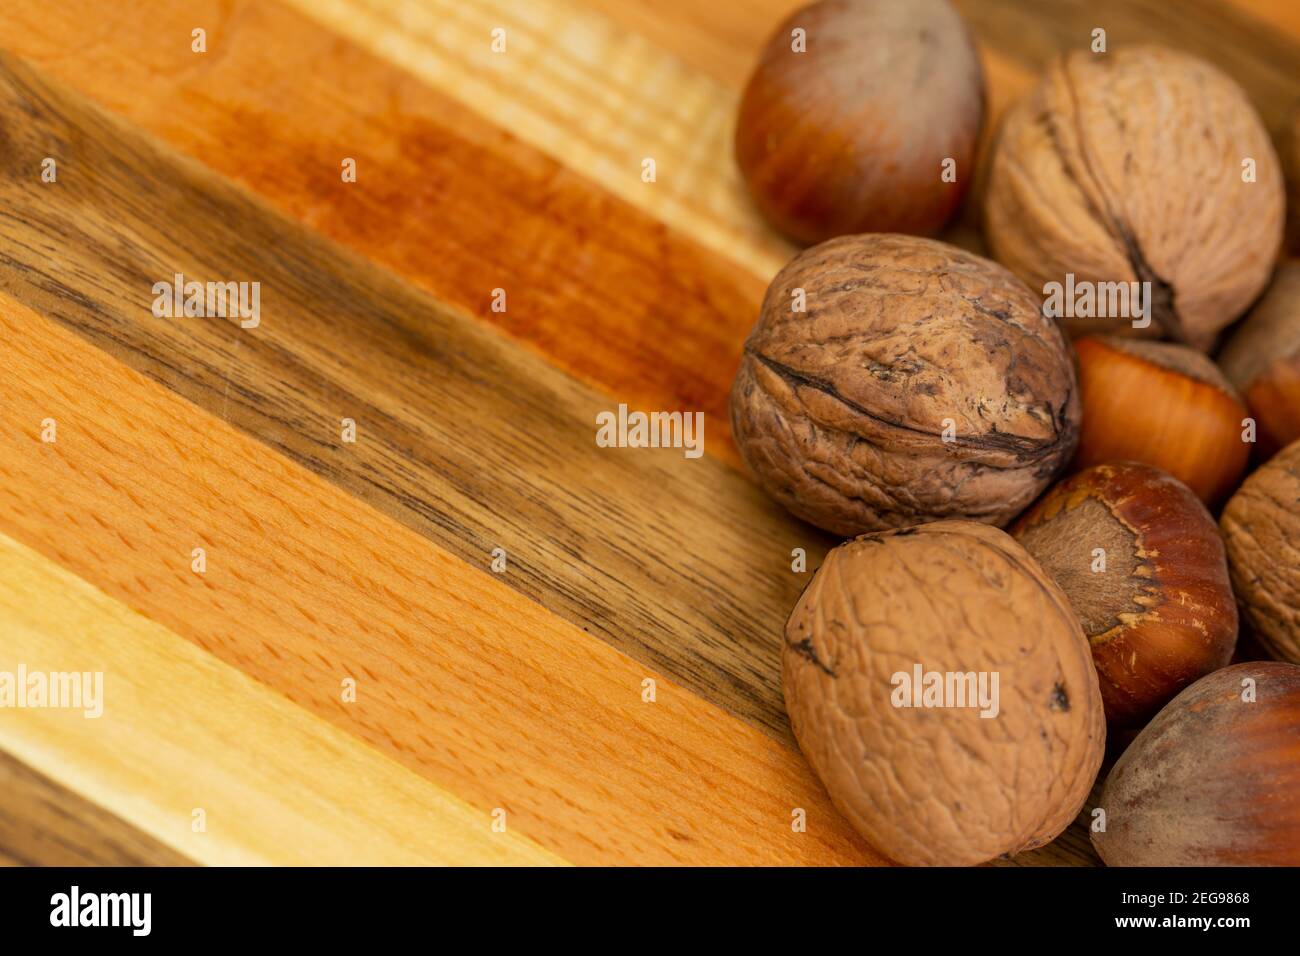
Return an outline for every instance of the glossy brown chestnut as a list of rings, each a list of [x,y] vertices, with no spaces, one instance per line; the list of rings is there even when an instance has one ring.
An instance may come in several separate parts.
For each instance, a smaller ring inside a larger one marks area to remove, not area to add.
[[[1248,411],[1229,381],[1207,356],[1185,345],[1115,337],[1088,336],[1076,342],[1083,417],[1075,466],[1081,468],[1112,460],[1136,460],[1163,469],[1189,486],[1203,501],[1212,506],[1222,501],[1236,487],[1245,469],[1251,446],[1243,437]]]
[[[827,0],[800,9],[785,20],[770,39],[743,93],[737,124],[734,152],[749,190],[760,210],[782,232],[807,245],[840,235],[867,232],[934,233],[952,216],[973,176],[975,152],[984,112],[984,82],[979,58],[963,22],[946,0]]]
[[[1252,662],[1233,665],[1200,679],[1167,704],[1125,751],[1106,780],[1099,806],[1105,815],[1092,832],[1092,842],[1105,862],[1112,866],[1300,865],[1300,670],[1300,666],[1277,662]]]
[[[1190,682],[1228,663],[1236,642],[1238,618],[1223,547],[1216,524],[1200,500],[1182,483],[1154,467],[1134,462],[1118,462],[1092,467],[1058,484],[1018,521],[1011,532],[1067,595],[1091,644],[1107,718],[1118,727],[1143,722]]]
[[[1244,398],[1250,413],[1257,423],[1257,455],[1266,459],[1300,436],[1300,260],[1289,260],[1279,267],[1267,292],[1230,339],[1219,356],[1219,363],[1228,378]]]

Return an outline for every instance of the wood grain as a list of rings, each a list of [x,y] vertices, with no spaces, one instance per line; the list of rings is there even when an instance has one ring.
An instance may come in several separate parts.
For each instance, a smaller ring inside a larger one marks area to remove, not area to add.
[[[0,19],[0,47],[260,196],[310,229],[421,285],[449,307],[492,324],[576,377],[635,407],[705,411],[712,437],[707,453],[737,463],[727,424],[726,398],[744,337],[755,319],[766,281],[676,232],[415,78],[275,0],[207,0],[183,5],[155,0],[108,8],[92,0],[66,0],[41,7],[17,6]],[[197,55],[190,51],[190,29],[207,23],[209,53]],[[358,159],[357,183],[342,183],[340,161],[349,156]],[[494,288],[507,291],[507,312],[492,312]],[[640,166],[627,172],[639,184]]]
[[[1276,7],[1260,5],[1253,14],[1221,0],[1181,0],[1176,5],[1160,0],[1056,0],[1048,6],[1033,0],[953,0],[981,41],[1036,73],[1054,56],[1069,49],[1088,48],[1093,28],[1105,28],[1108,50],[1125,45],[1159,43],[1188,51],[1215,64],[1241,84],[1273,133],[1281,132],[1289,108],[1300,99],[1300,37],[1283,32],[1259,17],[1262,11]]]
[[[737,92],[619,24],[565,0],[479,0],[471,5],[456,0],[289,0],[300,12],[422,80],[425,84],[513,134],[610,193],[766,280],[794,254],[794,247],[765,225],[748,196],[731,153]],[[506,30],[506,51],[495,54],[489,45],[493,28]],[[641,169],[644,158],[656,160],[656,182],[642,182]]]
[[[166,845],[7,754],[0,751],[0,865],[23,866],[189,866],[192,862]]]
[[[841,863],[878,861],[835,814],[799,755],[510,590],[507,583],[530,558],[512,549],[510,569],[500,577],[465,563],[158,384],[105,357],[69,331],[0,296],[0,326],[15,375],[0,382],[0,528],[225,662],[484,811],[505,807],[512,826],[570,861],[588,863]],[[56,442],[39,442],[40,422],[48,416],[59,422]],[[791,833],[791,811],[807,810],[808,833]],[[357,680],[357,701],[340,702],[341,679]],[[206,548],[206,573],[191,571],[191,548]],[[657,682],[655,703],[641,699],[646,678]]]
[[[0,283],[13,294],[188,398],[481,568],[498,545],[512,554],[510,586],[782,740],[790,739],[777,684],[776,636],[804,580],[790,570],[792,548],[805,547],[815,567],[828,539],[788,517],[750,483],[714,459],[687,459],[681,449],[605,449],[595,445],[596,414],[615,405],[471,320],[453,315],[389,274],[339,254],[336,248],[275,215],[209,174],[157,151],[150,143],[0,60],[0,114],[8,119],[0,198],[12,215],[0,222]],[[233,320],[160,320],[150,314],[153,284],[179,273],[203,279],[257,280],[262,288],[262,324],[246,331]],[[49,142],[72,144],[58,184],[43,184],[32,174]],[[352,446],[339,441],[343,417],[357,421],[360,439]],[[170,223],[203,223],[201,230],[177,233]],[[705,448],[719,436],[706,428]]]
[[[87,719],[80,710],[0,709],[0,746],[27,764],[99,804],[118,817],[190,859],[209,864],[358,865],[554,864],[560,861],[515,831],[493,832],[489,812],[474,809],[160,626],[112,599],[40,554],[0,534],[0,622],[5,660],[25,663],[29,671],[103,673],[102,715]],[[195,827],[195,809],[203,810],[203,828]]]

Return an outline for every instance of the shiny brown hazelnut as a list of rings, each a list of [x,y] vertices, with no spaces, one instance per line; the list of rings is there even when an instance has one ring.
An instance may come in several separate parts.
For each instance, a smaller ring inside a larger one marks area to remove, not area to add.
[[[1037,291],[1055,283],[1149,283],[1150,324],[1144,331],[1112,316],[1063,319],[1073,336],[1093,332],[1160,336],[1209,350],[1218,332],[1239,316],[1265,287],[1283,238],[1285,198],[1280,162],[1265,127],[1241,87],[1217,68],[1187,53],[1154,46],[1132,46],[1100,54],[1077,50],[1054,62],[1034,91],[1009,111],[993,151],[984,211],[987,236],[994,256]]]
[[[1225,507],[1220,521],[1225,540],[1233,587],[1256,640],[1274,656],[1300,664],[1300,440],[1286,447],[1249,476]]]
[[[847,535],[952,517],[1004,524],[1031,503],[1071,458],[1080,414],[1070,351],[1056,323],[1044,317],[1034,296],[1008,272],[990,261],[936,241],[891,233],[833,239],[803,252],[782,269],[769,287],[758,322],[747,340],[731,394],[732,427],[738,450],[762,486],[794,514],[833,533]]]
[[[946,0],[824,0],[796,11],[774,32],[744,90],[737,122],[734,151],[748,189],[761,212],[780,230],[801,243],[814,243],[839,235],[871,231],[930,234],[942,227],[958,206],[974,173],[974,158],[984,110],[984,82],[979,58],[962,20]]]
[[[1257,454],[1264,460],[1300,437],[1300,260],[1289,260],[1279,267],[1267,292],[1228,341],[1219,357],[1220,366],[1244,398],[1250,413],[1257,425]]]
[[[1105,722],[1088,646],[1064,595],[1020,546],[1002,531],[973,521],[943,521],[898,531],[864,535],[831,551],[795,606],[786,627],[782,656],[782,690],[798,744],[839,810],[867,841],[892,859],[908,865],[968,865],[1043,845],[1062,831],[1078,813],[1097,775],[1104,749]]]
[[[1081,468],[1112,460],[1139,460],[1168,472],[1186,484],[1209,505],[1218,505],[1237,486],[1247,465],[1251,445],[1245,440],[1248,411],[1235,389],[1218,367],[1204,354],[1186,345],[1115,337],[1088,336],[1075,341],[1083,414],[1075,466]]]
[[[1300,866],[1300,679],[1300,666],[1272,661],[1241,663],[1217,671],[1189,686],[1159,712],[1120,757],[1105,782],[1091,840],[1104,861],[1111,866]]]
[[[1107,718],[1120,727],[1145,721],[1190,682],[1227,664],[1236,642],[1238,619],[1221,537],[1214,519],[1187,486],[1158,469],[1135,462],[1115,462],[1089,468],[1056,485],[1017,522],[1011,532],[1062,589],[1077,614],[1091,646]]]

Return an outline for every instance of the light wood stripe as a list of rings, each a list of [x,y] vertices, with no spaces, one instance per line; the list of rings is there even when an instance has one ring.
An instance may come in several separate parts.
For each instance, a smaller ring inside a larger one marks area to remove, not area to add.
[[[489,813],[471,808],[408,770],[99,591],[31,549],[0,534],[0,667],[13,672],[21,661],[30,672],[103,672],[103,714],[91,719],[74,710],[0,708],[0,747],[189,858],[208,864],[375,865],[553,864],[561,861],[516,832],[493,833]],[[203,810],[203,832],[195,832],[194,809]]]
[[[571,861],[589,863],[846,863],[878,860],[840,821],[799,755],[518,595],[487,571],[472,568],[330,484],[16,303],[0,295],[0,327],[14,374],[0,381],[0,528],[227,663],[365,741],[478,808],[504,807],[512,826]],[[95,794],[71,760],[50,774]],[[232,737],[241,719],[206,707],[204,714]],[[340,703],[340,680],[358,680],[357,702]],[[152,670],[139,688],[172,685],[173,677]],[[791,812],[807,809],[808,833],[791,832]],[[206,574],[191,571],[193,547],[206,547]],[[57,441],[40,443],[40,422],[57,420]],[[188,750],[193,761],[220,749],[214,739]],[[657,702],[642,702],[643,680],[657,680]],[[151,784],[167,790],[165,774]]]

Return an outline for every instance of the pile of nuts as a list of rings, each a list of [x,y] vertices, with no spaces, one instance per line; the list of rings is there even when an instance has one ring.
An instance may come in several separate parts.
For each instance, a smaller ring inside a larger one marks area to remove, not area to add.
[[[989,155],[981,210],[992,261],[932,239],[959,207],[973,174],[984,115],[984,84],[976,46],[947,0],[823,0],[793,14],[773,35],[742,97],[735,153],[755,203],[780,231],[811,246],[773,279],[734,381],[730,407],[736,445],[760,484],[795,516],[848,540],[830,552],[790,613],[782,647],[782,686],[795,738],[839,810],[877,850],[906,865],[970,865],[1047,844],[1078,816],[1106,761],[1108,726],[1115,762],[1086,821],[1100,857],[1114,865],[1300,864],[1300,289],[1300,261],[1280,262],[1286,214],[1282,161],[1248,98],[1230,77],[1191,55],[1155,46],[1068,53],[1006,114]],[[1277,661],[1254,661],[1238,647],[1239,630],[1252,643]]]

